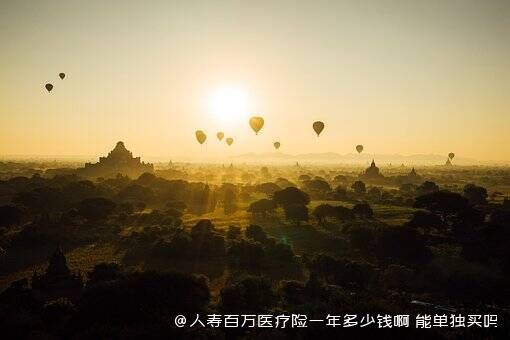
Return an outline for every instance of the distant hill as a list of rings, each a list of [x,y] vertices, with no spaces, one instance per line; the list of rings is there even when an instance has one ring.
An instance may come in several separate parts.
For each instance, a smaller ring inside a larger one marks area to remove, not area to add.
[[[447,155],[427,154],[406,155],[394,154],[370,154],[366,153],[358,154],[353,153],[345,154],[340,154],[332,152],[324,153],[311,153],[291,155],[293,154],[277,153],[249,153],[231,157],[237,161],[255,162],[266,162],[270,161],[277,162],[305,162],[328,163],[361,164],[366,164],[374,158],[378,165],[386,165],[391,163],[393,165],[443,165],[447,159]],[[456,156],[453,161],[453,164],[464,165],[478,165],[482,163],[472,158],[465,158]]]

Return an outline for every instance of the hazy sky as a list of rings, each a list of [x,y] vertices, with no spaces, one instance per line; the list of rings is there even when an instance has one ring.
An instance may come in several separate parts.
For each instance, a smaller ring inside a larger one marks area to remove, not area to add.
[[[173,157],[237,154],[248,152],[273,152],[272,141],[279,140],[285,153],[318,152],[354,153],[354,145],[362,143],[368,153],[449,153],[486,160],[510,160],[510,1],[431,0],[427,1],[247,1],[155,1],[1,0],[0,8],[0,155],[97,155],[107,153],[119,139],[137,155]],[[208,103],[209,94],[222,87],[234,87],[250,98],[249,109],[265,118],[266,124],[258,137],[249,129],[246,118],[232,117],[218,120]],[[213,136],[219,129],[236,140],[230,149]],[[319,139],[310,128],[314,120],[323,120],[327,126]],[[194,140],[195,129],[203,129],[210,137],[202,147]],[[50,95],[44,88],[46,81],[56,85]],[[59,71],[68,74],[64,81],[58,78]]]

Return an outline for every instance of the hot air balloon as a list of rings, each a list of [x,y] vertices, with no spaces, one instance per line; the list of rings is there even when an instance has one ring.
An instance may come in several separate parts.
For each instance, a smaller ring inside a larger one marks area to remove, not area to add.
[[[455,157],[455,154],[451,152],[451,153],[448,154],[448,156],[451,160],[452,159]]]
[[[320,121],[317,121],[313,123],[313,128],[317,135],[318,137],[323,130],[324,128],[324,123]]]
[[[264,119],[261,117],[257,117],[255,116],[250,118],[249,123],[251,127],[255,132],[257,135],[262,128],[264,124]]]
[[[219,141],[221,141],[224,137],[224,133],[222,132],[218,132],[216,135]]]
[[[229,146],[232,145],[233,141],[234,142],[233,138],[229,137],[230,138],[226,138],[226,142]]]
[[[53,88],[53,85],[49,83],[48,82],[45,86],[46,90],[49,92],[51,92]]]
[[[273,144],[275,149],[278,150],[279,149],[281,145],[280,142],[276,141],[277,142],[273,142],[275,143]]]
[[[206,140],[207,137],[205,133],[201,130],[197,130],[195,133],[197,141],[201,144],[203,144]]]
[[[359,154],[360,153],[363,151],[363,145],[358,145],[356,146],[356,150]]]
[[[63,80],[65,77],[65,73],[59,73],[59,77]]]

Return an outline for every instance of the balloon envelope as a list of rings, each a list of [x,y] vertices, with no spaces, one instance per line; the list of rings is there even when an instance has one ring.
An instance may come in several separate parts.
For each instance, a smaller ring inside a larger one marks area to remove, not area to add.
[[[59,73],[59,77],[62,79],[66,78],[65,77],[65,73]]]
[[[203,144],[205,141],[207,137],[205,133],[201,130],[197,130],[195,134],[196,136],[197,141],[201,144]]]
[[[363,151],[363,145],[357,145],[356,148],[357,152],[360,153]]]
[[[229,137],[230,138],[226,138],[226,143],[230,146],[233,142],[234,141],[233,138]]]
[[[250,118],[249,123],[251,127],[255,132],[257,135],[262,128],[264,124],[264,118],[255,116]]]
[[[219,141],[221,141],[223,139],[224,135],[224,133],[222,132],[218,132],[216,135]]]
[[[453,153],[449,153],[448,157],[451,159],[453,159],[455,156],[455,154]]]
[[[274,142],[274,144],[273,144],[275,149],[278,150],[279,149],[281,145],[280,142],[276,141],[278,142]]]
[[[49,83],[48,82],[45,86],[46,90],[49,92],[51,92],[53,88],[53,85]]]
[[[320,121],[317,121],[313,123],[313,128],[317,135],[318,137],[323,130],[324,128],[324,123]]]

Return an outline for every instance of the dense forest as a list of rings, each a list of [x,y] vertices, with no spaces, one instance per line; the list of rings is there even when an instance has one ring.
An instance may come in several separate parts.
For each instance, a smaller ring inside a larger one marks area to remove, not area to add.
[[[197,315],[267,314],[272,315],[302,314],[311,319],[334,315],[412,315],[410,328],[391,328],[392,336],[400,338],[498,338],[508,336],[508,323],[510,252],[510,202],[501,191],[510,176],[505,169],[421,169],[411,177],[402,168],[379,185],[364,181],[351,169],[311,167],[200,166],[182,165],[180,169],[160,169],[133,179],[119,174],[114,178],[85,179],[73,174],[55,174],[44,170],[28,177],[14,176],[0,181],[0,284],[0,322],[3,330],[14,338],[155,338],[172,336],[198,338],[300,338],[338,336],[361,330],[310,324],[302,329],[203,327],[176,328],[173,319],[177,315],[186,315],[190,321]],[[433,328],[425,332],[413,326],[415,315],[437,314],[498,315],[497,327]],[[377,323],[361,331],[379,336]],[[491,189],[467,181],[477,179]]]

